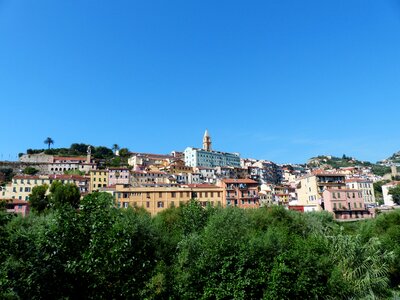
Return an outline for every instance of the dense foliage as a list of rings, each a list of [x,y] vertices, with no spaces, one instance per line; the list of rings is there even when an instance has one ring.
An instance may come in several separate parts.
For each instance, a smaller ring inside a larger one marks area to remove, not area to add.
[[[17,299],[294,299],[375,299],[390,298],[400,282],[400,212],[384,214],[373,220],[347,224],[337,224],[329,213],[314,213],[302,214],[277,207],[254,210],[245,210],[234,208],[203,208],[194,200],[183,206],[167,209],[153,218],[141,208],[120,209],[113,206],[112,196],[106,193],[94,193],[88,195],[80,202],[79,209],[73,207],[77,204],[59,199],[57,203],[64,203],[47,209],[40,214],[34,213],[25,218],[0,213],[0,298]],[[51,193],[61,188],[57,184]]]

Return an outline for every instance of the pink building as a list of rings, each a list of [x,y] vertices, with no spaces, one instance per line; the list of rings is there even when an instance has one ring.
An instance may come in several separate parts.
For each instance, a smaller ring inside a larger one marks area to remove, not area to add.
[[[29,214],[29,204],[27,201],[15,199],[10,199],[12,200],[7,201],[6,206],[6,211],[9,213],[17,213],[23,215],[21,216],[25,216]]]
[[[361,190],[349,189],[328,189],[323,192],[323,198],[324,210],[334,213],[336,219],[349,219],[370,218],[372,217],[371,213],[366,209]]]
[[[130,184],[130,171],[129,169],[124,167],[119,167],[121,168],[110,168],[108,169],[109,173],[108,172],[109,180],[109,185],[124,184]]]

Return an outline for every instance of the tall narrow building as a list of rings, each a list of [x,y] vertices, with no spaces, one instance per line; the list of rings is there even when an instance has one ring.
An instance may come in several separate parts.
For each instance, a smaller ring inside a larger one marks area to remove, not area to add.
[[[208,130],[206,129],[203,139],[203,150],[210,151],[211,151],[211,138],[208,133]]]

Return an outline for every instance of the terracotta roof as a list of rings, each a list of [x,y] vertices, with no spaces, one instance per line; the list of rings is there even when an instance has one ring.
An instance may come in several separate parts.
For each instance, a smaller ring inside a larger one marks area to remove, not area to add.
[[[368,179],[360,178],[348,178],[350,179],[346,179],[346,183],[355,182],[365,182],[372,183],[372,181]]]
[[[75,175],[68,175],[64,174],[60,175],[52,174],[50,175],[17,175],[12,178],[15,179],[55,179],[68,180],[66,179],[84,180],[88,180],[88,178],[83,176]]]
[[[227,183],[253,183],[257,184],[258,182],[251,179],[223,179],[222,182]]]
[[[21,205],[29,205],[29,202],[24,200],[14,199],[5,199],[6,202],[9,203]]]
[[[219,188],[218,186],[211,184],[187,184],[185,185],[181,185],[182,187],[197,188]]]
[[[73,160],[86,161],[87,157],[83,156],[79,157],[68,157],[58,156],[54,156],[54,159],[52,160]]]
[[[361,190],[353,189],[327,189],[324,191],[335,192],[361,192]]]

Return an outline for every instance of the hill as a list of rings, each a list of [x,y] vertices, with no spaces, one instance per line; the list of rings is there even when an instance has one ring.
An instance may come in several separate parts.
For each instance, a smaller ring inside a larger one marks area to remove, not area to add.
[[[321,156],[314,157],[308,160],[307,165],[311,167],[318,167],[324,169],[336,168],[353,167],[359,166],[360,167],[370,167],[372,172],[376,175],[381,176],[387,173],[390,173],[390,168],[386,166],[379,164],[372,163],[367,161],[360,161],[355,158],[344,155],[341,157],[342,158],[328,155],[319,155]],[[400,155],[399,158],[400,160]]]

